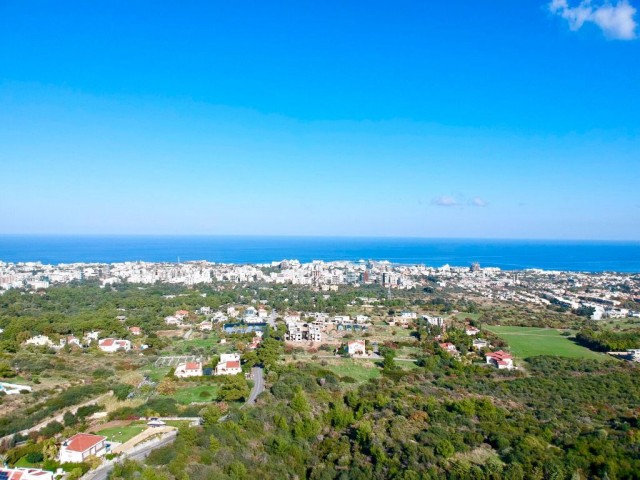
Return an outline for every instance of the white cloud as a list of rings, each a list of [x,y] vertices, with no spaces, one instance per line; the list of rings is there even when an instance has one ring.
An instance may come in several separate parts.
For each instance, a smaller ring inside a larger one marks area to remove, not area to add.
[[[582,0],[578,5],[573,7],[569,5],[567,0],[552,0],[549,4],[549,8],[551,12],[558,15],[567,20],[570,29],[575,31],[580,29],[587,22],[591,22],[598,26],[609,39],[631,40],[637,37],[635,31],[637,24],[634,18],[636,10],[627,0],[620,0],[614,3],[606,2],[597,6],[592,4],[591,0]]]
[[[488,203],[486,201],[479,197],[475,197],[470,201],[470,205],[472,206],[479,207],[484,207],[488,206]]]
[[[444,195],[439,197],[432,200],[432,204],[437,206],[448,207],[458,206],[460,204],[459,203],[454,197]]]

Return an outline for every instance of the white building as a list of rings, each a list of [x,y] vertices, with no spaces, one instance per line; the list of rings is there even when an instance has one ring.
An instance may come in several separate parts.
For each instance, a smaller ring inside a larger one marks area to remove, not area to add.
[[[107,437],[96,435],[82,433],[78,433],[67,440],[63,443],[60,449],[60,463],[81,463],[91,456],[99,457],[106,453],[106,443]]]
[[[319,322],[310,323],[292,322],[287,325],[288,329],[284,340],[296,342],[308,341],[315,342],[322,342],[322,327]]]
[[[434,317],[427,315],[423,315],[422,319],[426,320],[429,325],[437,326],[442,328],[444,325],[444,318],[442,317]]]
[[[353,341],[349,341],[347,345],[348,354],[351,356],[362,356],[366,355],[366,340],[355,340]]]
[[[501,350],[494,352],[486,354],[486,363],[494,366],[500,369],[505,369],[510,370],[514,368],[512,356],[508,353]]]
[[[465,329],[465,331],[466,335],[470,336],[474,336],[481,332],[480,331],[478,328],[471,326],[467,326]]]
[[[240,361],[240,354],[221,354],[220,360],[215,369],[215,375],[234,375],[238,374],[242,372]]]
[[[131,342],[128,340],[117,339],[109,338],[99,340],[99,348],[104,352],[109,353],[113,353],[119,350],[127,351],[131,350]]]
[[[177,377],[183,378],[192,377],[199,377],[203,375],[203,366],[201,362],[185,362],[187,363],[179,364],[176,368],[174,374]]]
[[[198,329],[201,331],[212,331],[213,327],[212,322],[208,321],[203,321],[198,325]]]
[[[48,336],[42,335],[38,335],[33,337],[32,337],[25,341],[25,344],[29,345],[42,346],[53,347],[54,345],[50,338]]]
[[[440,348],[441,348],[451,354],[458,354],[457,347],[453,344],[448,342],[446,343],[441,343],[439,344]]]

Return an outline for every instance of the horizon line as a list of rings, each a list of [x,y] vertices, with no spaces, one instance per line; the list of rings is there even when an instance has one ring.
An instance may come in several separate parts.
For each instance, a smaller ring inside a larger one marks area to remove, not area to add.
[[[0,233],[0,237],[113,237],[119,237],[123,238],[130,237],[147,238],[151,237],[178,238],[191,238],[195,237],[206,238],[279,238],[302,239],[342,239],[417,240],[464,241],[512,241],[557,242],[600,242],[623,243],[640,243],[640,239],[600,238],[559,238],[537,237],[473,237],[419,236],[403,235],[399,236],[391,235],[348,235],[340,234],[328,235],[298,234],[242,234],[180,233],[176,234],[168,233]]]

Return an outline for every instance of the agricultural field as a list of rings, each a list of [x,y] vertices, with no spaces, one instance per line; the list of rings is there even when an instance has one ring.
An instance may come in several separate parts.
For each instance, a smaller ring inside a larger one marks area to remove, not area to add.
[[[509,346],[513,354],[522,359],[539,355],[552,355],[573,358],[595,359],[604,360],[609,358],[607,355],[594,352],[573,342],[570,337],[563,336],[561,331],[556,329],[528,327],[504,326],[485,326],[484,328],[502,338]]]

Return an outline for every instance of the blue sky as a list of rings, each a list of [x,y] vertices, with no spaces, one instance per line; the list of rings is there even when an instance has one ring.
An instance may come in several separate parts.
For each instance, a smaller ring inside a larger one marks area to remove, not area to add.
[[[0,0],[0,233],[350,235],[483,238],[640,239],[640,46],[636,0],[607,2],[499,0],[488,2],[226,2],[85,2]]]

